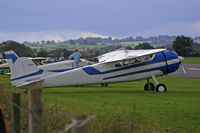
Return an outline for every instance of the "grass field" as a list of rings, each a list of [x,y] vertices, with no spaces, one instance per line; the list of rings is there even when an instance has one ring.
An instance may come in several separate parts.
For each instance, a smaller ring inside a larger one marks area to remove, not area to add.
[[[97,44],[99,45],[87,45],[73,44],[75,45],[69,44],[61,44],[63,45],[59,44],[33,44],[29,45],[26,45],[33,49],[42,49],[40,48],[49,49],[56,49],[60,47],[66,47],[66,48],[71,50],[76,48],[77,49],[86,49],[84,48],[91,49],[92,49],[104,47],[107,45]]]
[[[121,44],[123,44],[134,45],[134,46],[138,45],[142,43],[152,43],[152,41],[137,41],[133,42],[121,42]]]
[[[73,44],[75,45],[69,44],[61,44],[63,45],[59,44],[31,44],[27,45],[27,46],[33,49],[42,49],[40,48],[49,49],[55,49],[60,47],[64,48],[62,47],[66,47],[68,49],[75,49],[73,48],[80,49],[85,49],[85,48],[89,49],[93,49],[105,47],[110,45],[114,45],[113,44],[109,44],[103,45],[104,44],[92,45],[87,45]],[[135,42],[122,42],[121,45],[124,46],[133,46],[133,47],[141,43],[152,43],[152,41],[137,41]]]
[[[166,133],[165,129],[168,127],[171,133],[199,133],[200,129],[200,79],[194,79],[175,77],[165,77],[157,79],[162,83],[165,83],[169,90],[165,93],[146,92],[142,89],[146,81],[141,81],[122,83],[111,84],[107,87],[100,87],[100,85],[90,85],[82,87],[67,87],[45,88],[43,91],[44,100],[45,104],[50,104],[57,105],[66,111],[72,114],[95,114],[96,118],[90,122],[90,128],[91,132],[98,133],[128,133],[134,131],[138,133],[150,133],[154,132],[159,133]],[[12,88],[9,82],[9,77],[5,75],[4,76],[0,75],[0,85],[9,90],[8,88]],[[15,90],[22,92],[20,89]]]
[[[183,61],[183,63],[200,63],[200,57],[185,57]]]

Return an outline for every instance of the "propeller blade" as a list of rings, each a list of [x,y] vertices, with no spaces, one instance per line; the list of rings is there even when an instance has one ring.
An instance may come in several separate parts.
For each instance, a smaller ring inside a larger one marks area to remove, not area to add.
[[[178,57],[180,61],[180,62],[184,60],[184,57],[180,56],[178,56]]]
[[[187,74],[181,62],[181,66],[183,71],[186,76]]]
[[[184,57],[180,56],[178,56],[180,63],[180,64],[185,75],[187,74],[183,65],[182,62],[184,59]]]

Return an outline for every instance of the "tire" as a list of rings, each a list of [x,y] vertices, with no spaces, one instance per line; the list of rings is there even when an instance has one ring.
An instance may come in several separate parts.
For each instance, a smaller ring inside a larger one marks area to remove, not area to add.
[[[167,87],[163,84],[158,84],[156,87],[156,91],[159,92],[166,92],[167,91]]]
[[[144,89],[145,91],[152,90],[152,92],[155,88],[154,84],[150,82],[150,88],[148,87],[148,83],[145,84]]]

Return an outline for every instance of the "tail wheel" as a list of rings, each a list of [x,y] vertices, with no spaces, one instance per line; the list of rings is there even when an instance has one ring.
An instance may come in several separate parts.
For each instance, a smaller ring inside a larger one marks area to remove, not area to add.
[[[146,91],[149,90],[153,90],[152,91],[156,88],[155,87],[153,83],[149,83],[149,86],[148,83],[146,83],[144,87],[145,92]]]
[[[156,87],[156,91],[159,92],[166,92],[167,91],[167,87],[163,84],[158,84]]]

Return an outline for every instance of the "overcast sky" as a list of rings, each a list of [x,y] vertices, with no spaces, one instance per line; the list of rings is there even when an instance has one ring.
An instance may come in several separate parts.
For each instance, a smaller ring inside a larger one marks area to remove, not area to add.
[[[47,40],[66,40],[80,37],[95,36],[102,36],[123,37],[134,36],[173,35],[177,35],[200,36],[200,0],[0,0],[0,41],[11,40],[22,41],[26,40],[30,41]]]

